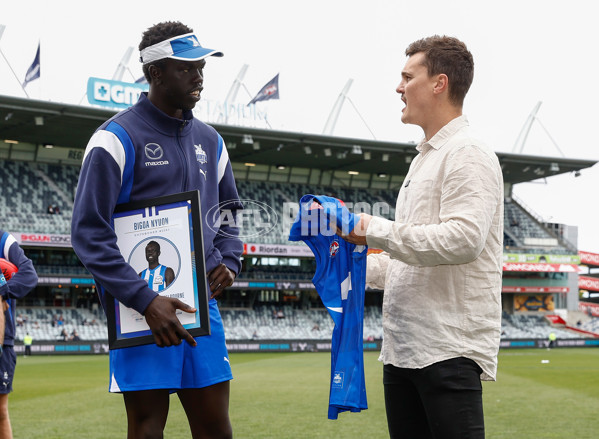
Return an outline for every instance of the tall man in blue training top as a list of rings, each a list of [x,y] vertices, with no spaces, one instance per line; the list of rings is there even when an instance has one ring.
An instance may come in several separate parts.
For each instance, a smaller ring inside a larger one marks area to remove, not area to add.
[[[211,335],[194,338],[183,327],[176,316],[175,311],[196,312],[178,299],[159,296],[122,257],[116,244],[116,237],[109,223],[116,204],[198,189],[201,194],[201,211],[205,213],[218,208],[220,202],[226,202],[233,216],[241,207],[228,155],[222,138],[213,128],[194,118],[192,111],[203,89],[206,57],[223,55],[219,52],[202,47],[192,29],[178,22],[164,22],[150,27],[143,35],[139,48],[143,71],[150,88],[134,106],[118,114],[103,124],[90,139],[84,157],[73,210],[72,243],[77,255],[93,275],[104,307],[104,291],[108,292],[122,303],[144,315],[157,344],[118,349],[110,351],[110,392],[123,392],[127,414],[129,438],[161,438],[167,420],[170,392],[176,392],[185,410],[193,438],[228,438],[233,435],[228,413],[229,401],[229,382],[232,376],[227,353],[222,322],[215,298],[233,282],[241,267],[242,242],[238,238],[238,229],[216,223],[218,216],[203,217],[203,240],[208,282],[211,292],[209,304]]]
[[[0,438],[9,439],[13,438],[8,409],[8,394],[12,392],[12,385],[16,364],[16,355],[14,351],[14,341],[16,330],[16,300],[24,297],[38,284],[38,278],[32,262],[26,255],[13,236],[7,232],[0,230],[0,257],[3,261],[7,261],[6,267],[3,262],[3,269],[0,273],[0,310],[4,310],[0,316],[0,339],[2,343],[0,351]]]
[[[451,37],[433,36],[412,43],[405,52],[408,57],[397,92],[405,104],[402,114],[402,122],[421,126],[425,137],[416,147],[418,154],[412,162],[398,196],[395,221],[364,215],[346,239],[354,243],[382,249],[384,253],[369,256],[367,263],[367,285],[384,288],[383,317],[384,338],[380,359],[384,364],[383,379],[389,432],[392,438],[484,438],[484,426],[481,380],[495,380],[501,327],[501,290],[503,235],[503,178],[497,156],[471,133],[467,119],[462,113],[463,101],[473,79],[473,58],[463,42]]]

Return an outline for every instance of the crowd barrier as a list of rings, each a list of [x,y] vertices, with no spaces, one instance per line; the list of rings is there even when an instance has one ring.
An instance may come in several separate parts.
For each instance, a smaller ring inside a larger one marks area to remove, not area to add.
[[[227,343],[228,352],[331,352],[331,342],[320,340],[235,340]],[[53,342],[49,341],[41,341],[31,346],[32,355],[62,355],[85,354],[105,354],[109,352],[108,341]],[[500,349],[543,348],[549,347],[549,341],[544,339],[502,339],[500,343]],[[554,347],[558,348],[587,347],[599,347],[599,339],[559,339],[555,341]],[[380,351],[382,340],[364,341],[363,346],[364,351]],[[14,349],[18,355],[23,355],[25,350],[22,342],[16,341]]]
[[[231,352],[331,352],[331,342],[320,340],[248,340],[246,341],[232,341],[227,343],[227,349]],[[31,346],[32,355],[44,355],[105,354],[109,352],[108,341],[89,341],[67,342],[41,341]],[[365,351],[378,351],[381,347],[381,340],[365,341],[363,345]],[[25,351],[23,343],[16,340],[14,348],[15,352],[19,355],[23,355]]]
[[[548,339],[501,339],[500,344],[500,348],[548,348],[550,343]],[[562,348],[575,347],[599,347],[599,339],[595,338],[591,339],[557,339],[554,343],[554,347]]]

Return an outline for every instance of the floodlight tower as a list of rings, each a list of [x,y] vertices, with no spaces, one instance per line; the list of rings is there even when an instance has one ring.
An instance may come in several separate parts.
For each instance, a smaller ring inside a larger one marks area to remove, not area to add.
[[[128,47],[125,52],[112,78],[113,80],[118,81],[122,81],[123,76],[126,70],[133,51],[133,47]]]
[[[537,114],[542,103],[540,100],[535,106],[529,115],[519,134],[513,147],[512,152],[516,152],[517,147],[519,146],[519,150],[517,152],[521,154],[523,151],[529,133],[533,123],[536,121],[541,127],[553,144],[562,157],[566,157],[562,151],[547,129],[540,120],[537,116]]]
[[[323,130],[323,134],[332,135],[338,118],[341,110],[354,79],[350,78],[345,85],[338,97],[330,113],[324,128]]]
[[[229,104],[234,102],[237,96],[240,86],[243,85],[243,80],[248,68],[248,64],[244,64],[241,69],[233,83],[225,99],[225,105],[229,105]],[[218,119],[218,123],[228,123],[228,111],[224,111],[225,114],[221,113]]]

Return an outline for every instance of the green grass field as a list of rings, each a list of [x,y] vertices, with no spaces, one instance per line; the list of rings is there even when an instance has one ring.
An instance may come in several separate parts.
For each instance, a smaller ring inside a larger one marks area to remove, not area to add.
[[[308,438],[386,438],[387,433],[382,384],[382,366],[377,360],[378,353],[370,352],[364,354],[369,409],[361,413],[342,413],[337,421],[327,420],[330,353],[298,353],[230,354],[235,377],[231,385],[231,416],[235,438]],[[536,350],[504,350],[500,352],[498,382],[484,383],[484,397],[487,438],[526,439],[530,438],[589,439],[599,437],[599,349],[540,349]],[[38,356],[18,359],[14,390],[8,400],[15,439],[126,438],[126,422],[122,397],[107,393],[108,373],[108,356]],[[189,432],[185,416],[177,398],[173,394],[165,438],[188,438]]]

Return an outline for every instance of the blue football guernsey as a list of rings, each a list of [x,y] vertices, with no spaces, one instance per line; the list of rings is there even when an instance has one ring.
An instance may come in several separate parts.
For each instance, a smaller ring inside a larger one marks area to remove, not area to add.
[[[358,246],[345,241],[335,233],[337,227],[348,233],[353,229],[359,218],[355,215],[350,213],[340,200],[325,196],[305,195],[301,198],[299,214],[291,228],[289,239],[293,241],[303,240],[312,250],[316,259],[316,272],[313,278],[313,282],[323,302],[335,324],[332,336],[330,392],[328,419],[337,419],[339,413],[344,411],[359,412],[367,408],[363,360],[363,319],[367,246]]]

